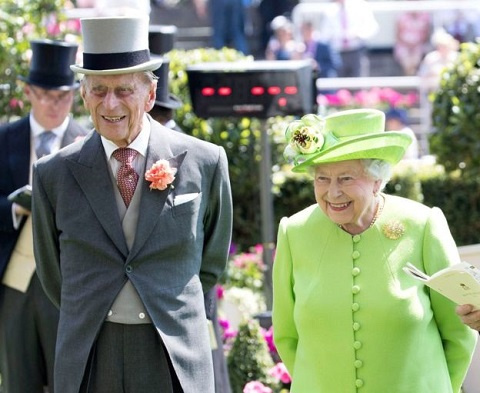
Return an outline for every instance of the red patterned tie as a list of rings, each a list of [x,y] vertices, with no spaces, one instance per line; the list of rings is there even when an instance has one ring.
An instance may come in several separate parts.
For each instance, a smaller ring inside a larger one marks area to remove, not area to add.
[[[139,176],[132,167],[132,163],[134,159],[138,153],[137,151],[129,148],[118,148],[113,153],[113,157],[122,164],[121,165],[117,172],[117,184],[121,195],[123,199],[126,206],[128,207],[135,191]]]

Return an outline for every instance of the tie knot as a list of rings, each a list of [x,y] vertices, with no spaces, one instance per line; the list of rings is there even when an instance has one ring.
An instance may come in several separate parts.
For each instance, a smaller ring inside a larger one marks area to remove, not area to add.
[[[50,130],[46,130],[44,131],[38,135],[38,141],[36,149],[36,153],[38,158],[40,158],[51,153],[53,143],[56,137],[56,134]]]
[[[113,157],[118,161],[124,165],[131,165],[133,160],[134,160],[138,153],[136,150],[129,148],[117,148],[113,153]]]

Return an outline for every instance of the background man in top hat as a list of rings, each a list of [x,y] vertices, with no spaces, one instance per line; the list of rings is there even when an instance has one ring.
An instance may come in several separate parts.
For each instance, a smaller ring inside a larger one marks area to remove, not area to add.
[[[156,81],[152,71],[160,66],[162,60],[150,60],[148,46],[148,19],[135,17],[81,19],[84,47],[82,66],[72,66],[73,70],[83,74],[81,94],[96,129],[82,141],[37,162],[34,169],[33,207],[34,241],[39,276],[48,295],[60,309],[55,368],[55,387],[62,393],[92,392],[97,393],[125,392],[144,393],[160,392],[214,393],[213,371],[203,296],[217,281],[225,268],[231,236],[232,205],[226,154],[222,148],[164,127],[147,115],[155,101]]]
[[[183,104],[180,98],[169,92],[168,86],[169,80],[168,76],[169,72],[169,60],[164,57],[162,64],[158,69],[154,71],[155,75],[158,76],[155,102],[153,107],[149,113],[156,120],[166,127],[177,131],[184,132],[176,123],[174,119],[175,110],[180,108]]]
[[[31,110],[28,116],[0,128],[0,343],[0,363],[4,393],[43,393],[45,385],[53,393],[53,366],[58,315],[58,311],[45,295],[35,272],[30,209],[8,200],[7,195],[31,182],[31,168],[34,161],[41,156],[57,150],[86,134],[86,130],[69,117],[74,97],[74,92],[78,85],[69,66],[76,56],[77,45],[59,41],[40,40],[31,42],[32,56],[28,77],[20,77],[25,83],[24,91],[26,99],[31,103]]]

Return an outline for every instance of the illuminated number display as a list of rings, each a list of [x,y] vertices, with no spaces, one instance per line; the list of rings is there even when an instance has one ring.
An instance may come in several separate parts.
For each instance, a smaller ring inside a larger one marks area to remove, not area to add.
[[[256,61],[254,62],[220,63],[204,63],[187,68],[190,94],[194,111],[199,117],[219,117],[234,116],[241,117],[246,116],[264,118],[279,115],[300,115],[313,112],[313,80],[311,63],[307,61]]]

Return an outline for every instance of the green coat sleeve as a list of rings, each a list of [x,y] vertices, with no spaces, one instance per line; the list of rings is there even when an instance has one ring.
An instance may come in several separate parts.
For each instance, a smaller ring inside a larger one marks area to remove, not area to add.
[[[287,221],[285,217],[280,223],[278,233],[276,254],[273,269],[273,303],[272,320],[274,328],[274,341],[278,352],[288,371],[292,374],[294,369],[296,349],[297,349],[298,335],[294,321],[294,306],[295,300],[293,291],[294,285],[292,267],[292,261],[286,233]]]
[[[442,339],[449,372],[452,384],[453,392],[460,392],[461,386],[469,367],[476,341],[477,334],[461,322],[455,312],[455,304],[436,291],[430,290],[431,305]],[[460,262],[458,251],[444,215],[440,209],[433,207],[425,229],[423,261],[426,273],[430,275],[446,267]]]

